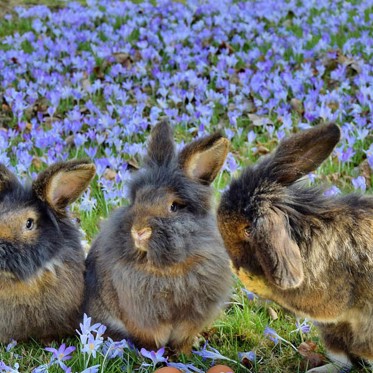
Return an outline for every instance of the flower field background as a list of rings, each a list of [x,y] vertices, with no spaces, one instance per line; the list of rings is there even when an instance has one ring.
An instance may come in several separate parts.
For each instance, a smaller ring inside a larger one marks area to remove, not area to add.
[[[105,0],[79,2],[51,1],[45,5],[26,7],[9,5],[0,12],[0,162],[9,167],[26,182],[52,162],[79,157],[93,158],[97,168],[97,177],[91,187],[72,208],[72,215],[81,226],[87,247],[98,230],[100,221],[115,207],[126,202],[126,183],[141,162],[150,128],[164,117],[174,126],[176,139],[180,146],[193,138],[219,129],[232,141],[232,148],[223,171],[214,185],[218,194],[241,169],[271,151],[284,136],[323,122],[335,121],[342,129],[343,137],[333,154],[316,173],[309,175],[309,183],[326,183],[326,194],[334,194],[349,191],[365,192],[372,189],[373,149],[373,63],[373,1],[295,0],[238,1],[230,0],[133,2]],[[87,317],[76,337],[49,348],[36,343],[0,345],[0,372],[150,372],[163,364],[178,364],[186,372],[204,372],[215,362],[225,362],[237,371],[268,372],[303,372],[322,358],[323,349],[315,329],[306,321],[296,319],[276,305],[259,299],[238,284],[224,314],[201,337],[201,346],[190,356],[181,356],[178,362],[166,362],[163,352],[137,351],[126,341],[102,341],[103,326],[92,325]]]

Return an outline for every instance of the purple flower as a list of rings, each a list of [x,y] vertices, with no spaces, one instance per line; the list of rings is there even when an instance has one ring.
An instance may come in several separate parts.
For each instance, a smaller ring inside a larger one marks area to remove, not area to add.
[[[310,332],[311,326],[306,318],[301,324],[298,319],[296,322],[296,329],[290,332],[300,332],[306,334]]]
[[[140,354],[144,357],[150,359],[152,362],[153,367],[155,367],[158,363],[167,362],[167,357],[165,357],[163,356],[165,352],[165,348],[162,348],[155,352],[156,351],[149,351],[144,348],[143,347],[140,351]],[[150,364],[144,364],[146,366]]]
[[[204,371],[196,367],[192,364],[191,363],[187,364],[181,363],[168,362],[167,365],[168,366],[176,368],[186,373],[204,373]]]
[[[361,190],[363,192],[367,191],[366,190],[366,181],[364,177],[362,176],[358,176],[357,178],[353,178],[352,181],[353,186],[355,190]]]
[[[96,358],[97,353],[101,347],[103,343],[103,339],[99,338],[97,338],[97,334],[95,337],[93,334],[89,334],[88,337],[88,339],[86,343],[82,345],[82,347],[81,351],[88,354],[90,357],[92,354],[93,358]]]
[[[8,352],[12,350],[17,344],[17,340],[16,342],[13,338],[10,343],[6,346],[6,351]]]
[[[255,362],[256,360],[256,353],[254,351],[251,351],[247,352],[242,352],[244,353],[239,352],[238,355],[241,362],[244,358],[245,358],[251,361],[251,362]]]
[[[276,344],[279,342],[279,335],[275,332],[276,331],[268,326],[267,326],[264,331],[264,336],[268,338]]]
[[[109,337],[107,341],[105,343],[103,347],[103,354],[105,355],[110,359],[112,359],[118,357],[122,357],[125,349],[129,349],[129,346],[126,340],[124,339],[120,341],[114,341]]]
[[[333,185],[333,186],[326,190],[324,193],[325,196],[332,196],[337,195],[341,193],[340,189],[336,186]]]
[[[0,373],[19,373],[19,364],[17,363],[15,363],[14,368],[11,367],[6,365],[3,361],[0,361]]]
[[[225,360],[232,361],[231,359],[224,356],[216,349],[208,345],[208,343],[206,342],[203,348],[199,351],[192,350],[193,354],[200,356],[204,359],[219,360]]]
[[[245,288],[241,288],[243,292],[244,292],[247,297],[249,301],[253,301],[256,297],[257,299],[257,295],[254,293],[250,291]]]
[[[89,367],[87,368],[82,371],[81,373],[98,373],[100,366],[101,365],[95,365],[91,367]]]
[[[67,347],[65,346],[67,345],[63,344],[57,349],[50,347],[45,348],[45,350],[52,353],[51,365],[52,364],[58,364],[62,369],[66,370],[66,365],[62,362],[72,358],[71,353],[77,349],[73,346]]]

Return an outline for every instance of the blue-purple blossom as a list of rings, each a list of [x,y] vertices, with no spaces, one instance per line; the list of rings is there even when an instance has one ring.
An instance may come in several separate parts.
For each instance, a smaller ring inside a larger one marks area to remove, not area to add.
[[[310,332],[311,326],[308,320],[307,319],[303,320],[304,321],[300,323],[298,318],[296,321],[296,329],[291,332],[298,332],[306,334]]]
[[[353,186],[355,190],[361,190],[359,191],[365,192],[366,190],[366,181],[364,177],[362,176],[358,176],[357,178],[353,178],[351,181]]]
[[[240,361],[241,361],[246,358],[247,359],[252,362],[255,362],[256,360],[256,353],[253,351],[250,351],[246,352],[239,352],[238,355]]]
[[[76,347],[72,346],[68,347],[63,343],[58,349],[50,347],[45,348],[45,350],[52,353],[51,365],[58,364],[65,372],[67,367],[64,363],[64,361],[70,360],[72,358],[71,353],[76,350]]]
[[[193,354],[200,356],[204,359],[219,360],[225,360],[232,361],[231,359],[224,356],[216,349],[211,346],[206,342],[204,346],[201,350],[192,350]]]
[[[149,351],[144,348],[141,348],[140,353],[143,357],[150,359],[152,362],[152,366],[155,367],[158,363],[162,363],[167,362],[167,357],[163,356],[165,352],[165,348],[163,347],[156,351]]]
[[[276,331],[268,326],[267,326],[264,331],[264,336],[268,338],[276,344],[279,342],[279,335],[275,332]]]
[[[187,364],[185,364],[180,362],[176,363],[174,362],[168,362],[167,365],[168,366],[176,368],[186,373],[204,373],[204,370],[202,370],[196,367],[192,364],[191,363]]]
[[[6,346],[6,351],[8,352],[12,350],[17,344],[17,340],[16,342],[13,338],[10,343]]]
[[[14,364],[14,367],[9,366],[7,365],[2,361],[0,361],[0,373],[19,373],[19,364],[17,363]]]
[[[247,297],[249,301],[253,301],[256,297],[257,299],[257,295],[254,293],[250,291],[245,288],[241,288],[243,292],[244,292]]]

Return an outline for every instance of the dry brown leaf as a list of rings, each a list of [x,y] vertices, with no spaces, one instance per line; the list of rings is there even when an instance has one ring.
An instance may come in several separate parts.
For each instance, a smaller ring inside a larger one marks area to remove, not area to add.
[[[291,104],[292,109],[300,115],[303,115],[304,111],[304,109],[303,102],[301,100],[294,98],[293,97],[290,101],[290,106]]]
[[[130,170],[138,170],[140,167],[136,159],[133,158],[127,161],[129,171]]]
[[[326,363],[326,359],[322,354],[315,352],[317,347],[317,346],[314,342],[310,341],[305,341],[300,344],[297,349],[301,356],[303,356],[308,362],[308,367],[311,368],[317,367],[325,364]]]
[[[264,155],[269,153],[271,151],[268,148],[262,145],[258,145],[260,146],[257,146],[256,151],[255,149],[254,155]]]
[[[264,116],[260,116],[256,114],[248,114],[248,118],[252,121],[253,125],[258,126],[273,125],[273,123],[269,118]]]
[[[108,168],[104,171],[103,176],[106,180],[111,180],[111,181],[115,180],[117,173],[117,172],[109,168]]]
[[[269,317],[273,320],[277,320],[278,319],[278,315],[276,311],[271,307],[268,307],[268,311],[267,309]]]
[[[343,53],[338,53],[337,61],[341,64],[345,66],[346,66],[346,68],[350,69],[359,74],[361,71],[361,67],[358,61],[357,61],[352,58],[347,57],[342,54]]]
[[[128,69],[131,68],[132,64],[132,60],[130,55],[127,53],[118,52],[113,54],[113,59],[114,57],[115,61]]]
[[[39,157],[35,156],[36,157],[33,157],[32,161],[32,165],[34,166],[37,171],[41,170],[41,169],[43,165],[43,163]]]
[[[359,174],[363,176],[365,179],[367,185],[370,185],[371,181],[372,171],[370,167],[367,159],[365,159],[359,166]]]

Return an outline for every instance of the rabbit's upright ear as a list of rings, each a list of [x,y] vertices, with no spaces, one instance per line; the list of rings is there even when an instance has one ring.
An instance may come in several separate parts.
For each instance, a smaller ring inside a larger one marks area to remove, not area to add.
[[[291,136],[281,142],[274,154],[271,157],[271,161],[268,165],[271,174],[276,181],[284,185],[289,185],[303,176],[316,169],[330,154],[340,139],[340,130],[338,126],[334,124],[320,125]]]
[[[73,160],[71,161],[57,163],[49,167],[37,177],[33,184],[33,190],[39,198],[50,205],[55,210],[61,212],[70,204],[73,202],[84,192],[95,175],[96,170],[95,165],[88,160]]]
[[[8,189],[12,188],[12,186],[20,185],[19,184],[19,182],[15,175],[5,166],[2,164],[0,164],[0,193],[5,190]]]
[[[150,166],[155,165],[153,164],[160,166],[169,164],[175,156],[175,146],[173,136],[173,132],[170,126],[167,122],[163,121],[153,127],[148,145],[148,151],[147,156],[145,159],[145,163]]]
[[[257,253],[258,259],[267,278],[272,283],[282,289],[289,289],[299,287],[303,281],[304,277],[302,259],[298,244],[292,239],[290,235],[288,223],[285,216],[280,212],[271,210],[271,212],[258,219],[254,235],[258,246]]]
[[[216,133],[211,135],[194,141],[183,148],[179,155],[179,163],[181,167],[188,176],[204,184],[211,184],[217,175],[223,165],[228,153],[229,147],[229,140],[225,138],[219,133]]]

